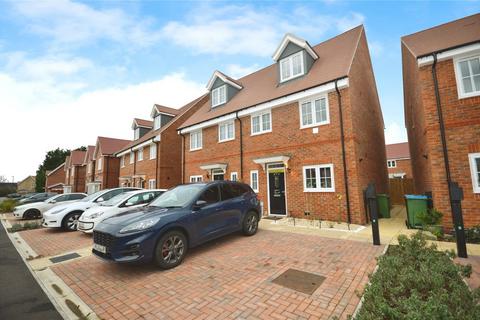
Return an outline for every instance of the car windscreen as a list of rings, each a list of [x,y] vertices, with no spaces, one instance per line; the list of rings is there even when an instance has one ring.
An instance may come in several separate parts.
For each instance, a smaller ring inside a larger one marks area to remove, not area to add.
[[[100,190],[102,191],[99,191],[95,193],[91,194],[84,198],[79,201],[86,202],[90,202],[105,192],[105,190]]]
[[[120,203],[130,197],[135,193],[133,192],[125,192],[120,194],[119,194],[106,201],[103,202],[99,205],[104,206],[114,206]]]
[[[205,186],[204,184],[191,184],[185,185],[178,186],[165,192],[152,202],[148,206],[152,206],[165,208],[178,207],[183,207],[190,203],[197,197],[199,193]]]

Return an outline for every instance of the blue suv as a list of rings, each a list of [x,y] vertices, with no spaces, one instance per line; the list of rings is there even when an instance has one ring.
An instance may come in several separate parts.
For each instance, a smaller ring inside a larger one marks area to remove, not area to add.
[[[93,232],[94,244],[92,252],[97,256],[110,261],[123,262],[154,261],[161,269],[169,269],[175,267],[181,263],[189,248],[199,245],[207,241],[241,230],[245,236],[251,236],[256,233],[261,215],[260,202],[252,189],[247,185],[239,182],[219,181],[205,183],[198,183],[181,185],[169,190],[145,207],[128,211],[104,220],[96,226]]]

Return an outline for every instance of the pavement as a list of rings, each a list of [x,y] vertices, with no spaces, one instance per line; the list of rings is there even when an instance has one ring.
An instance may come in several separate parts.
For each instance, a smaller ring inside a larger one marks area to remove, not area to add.
[[[19,320],[29,319],[32,320],[51,320],[62,319],[52,303],[34,278],[26,265],[10,240],[4,228],[0,225],[0,319]]]

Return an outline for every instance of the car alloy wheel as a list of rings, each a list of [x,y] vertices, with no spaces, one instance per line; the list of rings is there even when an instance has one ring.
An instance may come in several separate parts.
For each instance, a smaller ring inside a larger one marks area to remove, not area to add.
[[[243,234],[247,236],[251,236],[255,234],[257,232],[258,228],[258,217],[256,213],[252,211],[247,213],[244,219],[243,224]]]
[[[66,219],[66,223],[65,223],[67,230],[72,231],[78,230],[77,229],[78,225],[78,221],[81,214],[77,213],[72,213],[74,214],[70,214]]]
[[[184,253],[185,245],[183,241],[180,237],[176,235],[172,235],[163,242],[162,249],[162,257],[164,261],[168,264],[175,264],[180,261]]]

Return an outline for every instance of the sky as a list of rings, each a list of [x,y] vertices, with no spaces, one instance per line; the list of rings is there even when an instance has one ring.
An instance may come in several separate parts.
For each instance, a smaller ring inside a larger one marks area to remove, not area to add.
[[[98,136],[132,139],[131,123],[134,117],[148,119],[153,103],[178,108],[205,92],[207,83],[213,72],[217,69],[232,77],[237,78],[273,63],[272,55],[285,33],[289,32],[306,39],[312,46],[360,24],[365,26],[386,128],[385,133],[387,143],[407,141],[404,126],[400,42],[400,37],[443,23],[480,12],[480,1],[382,1],[257,1],[253,2],[189,1],[72,1],[68,0],[48,1],[0,0],[0,139],[1,143],[0,174],[11,180],[18,181],[34,173],[48,151],[57,148],[73,149],[85,145],[94,145]]]

